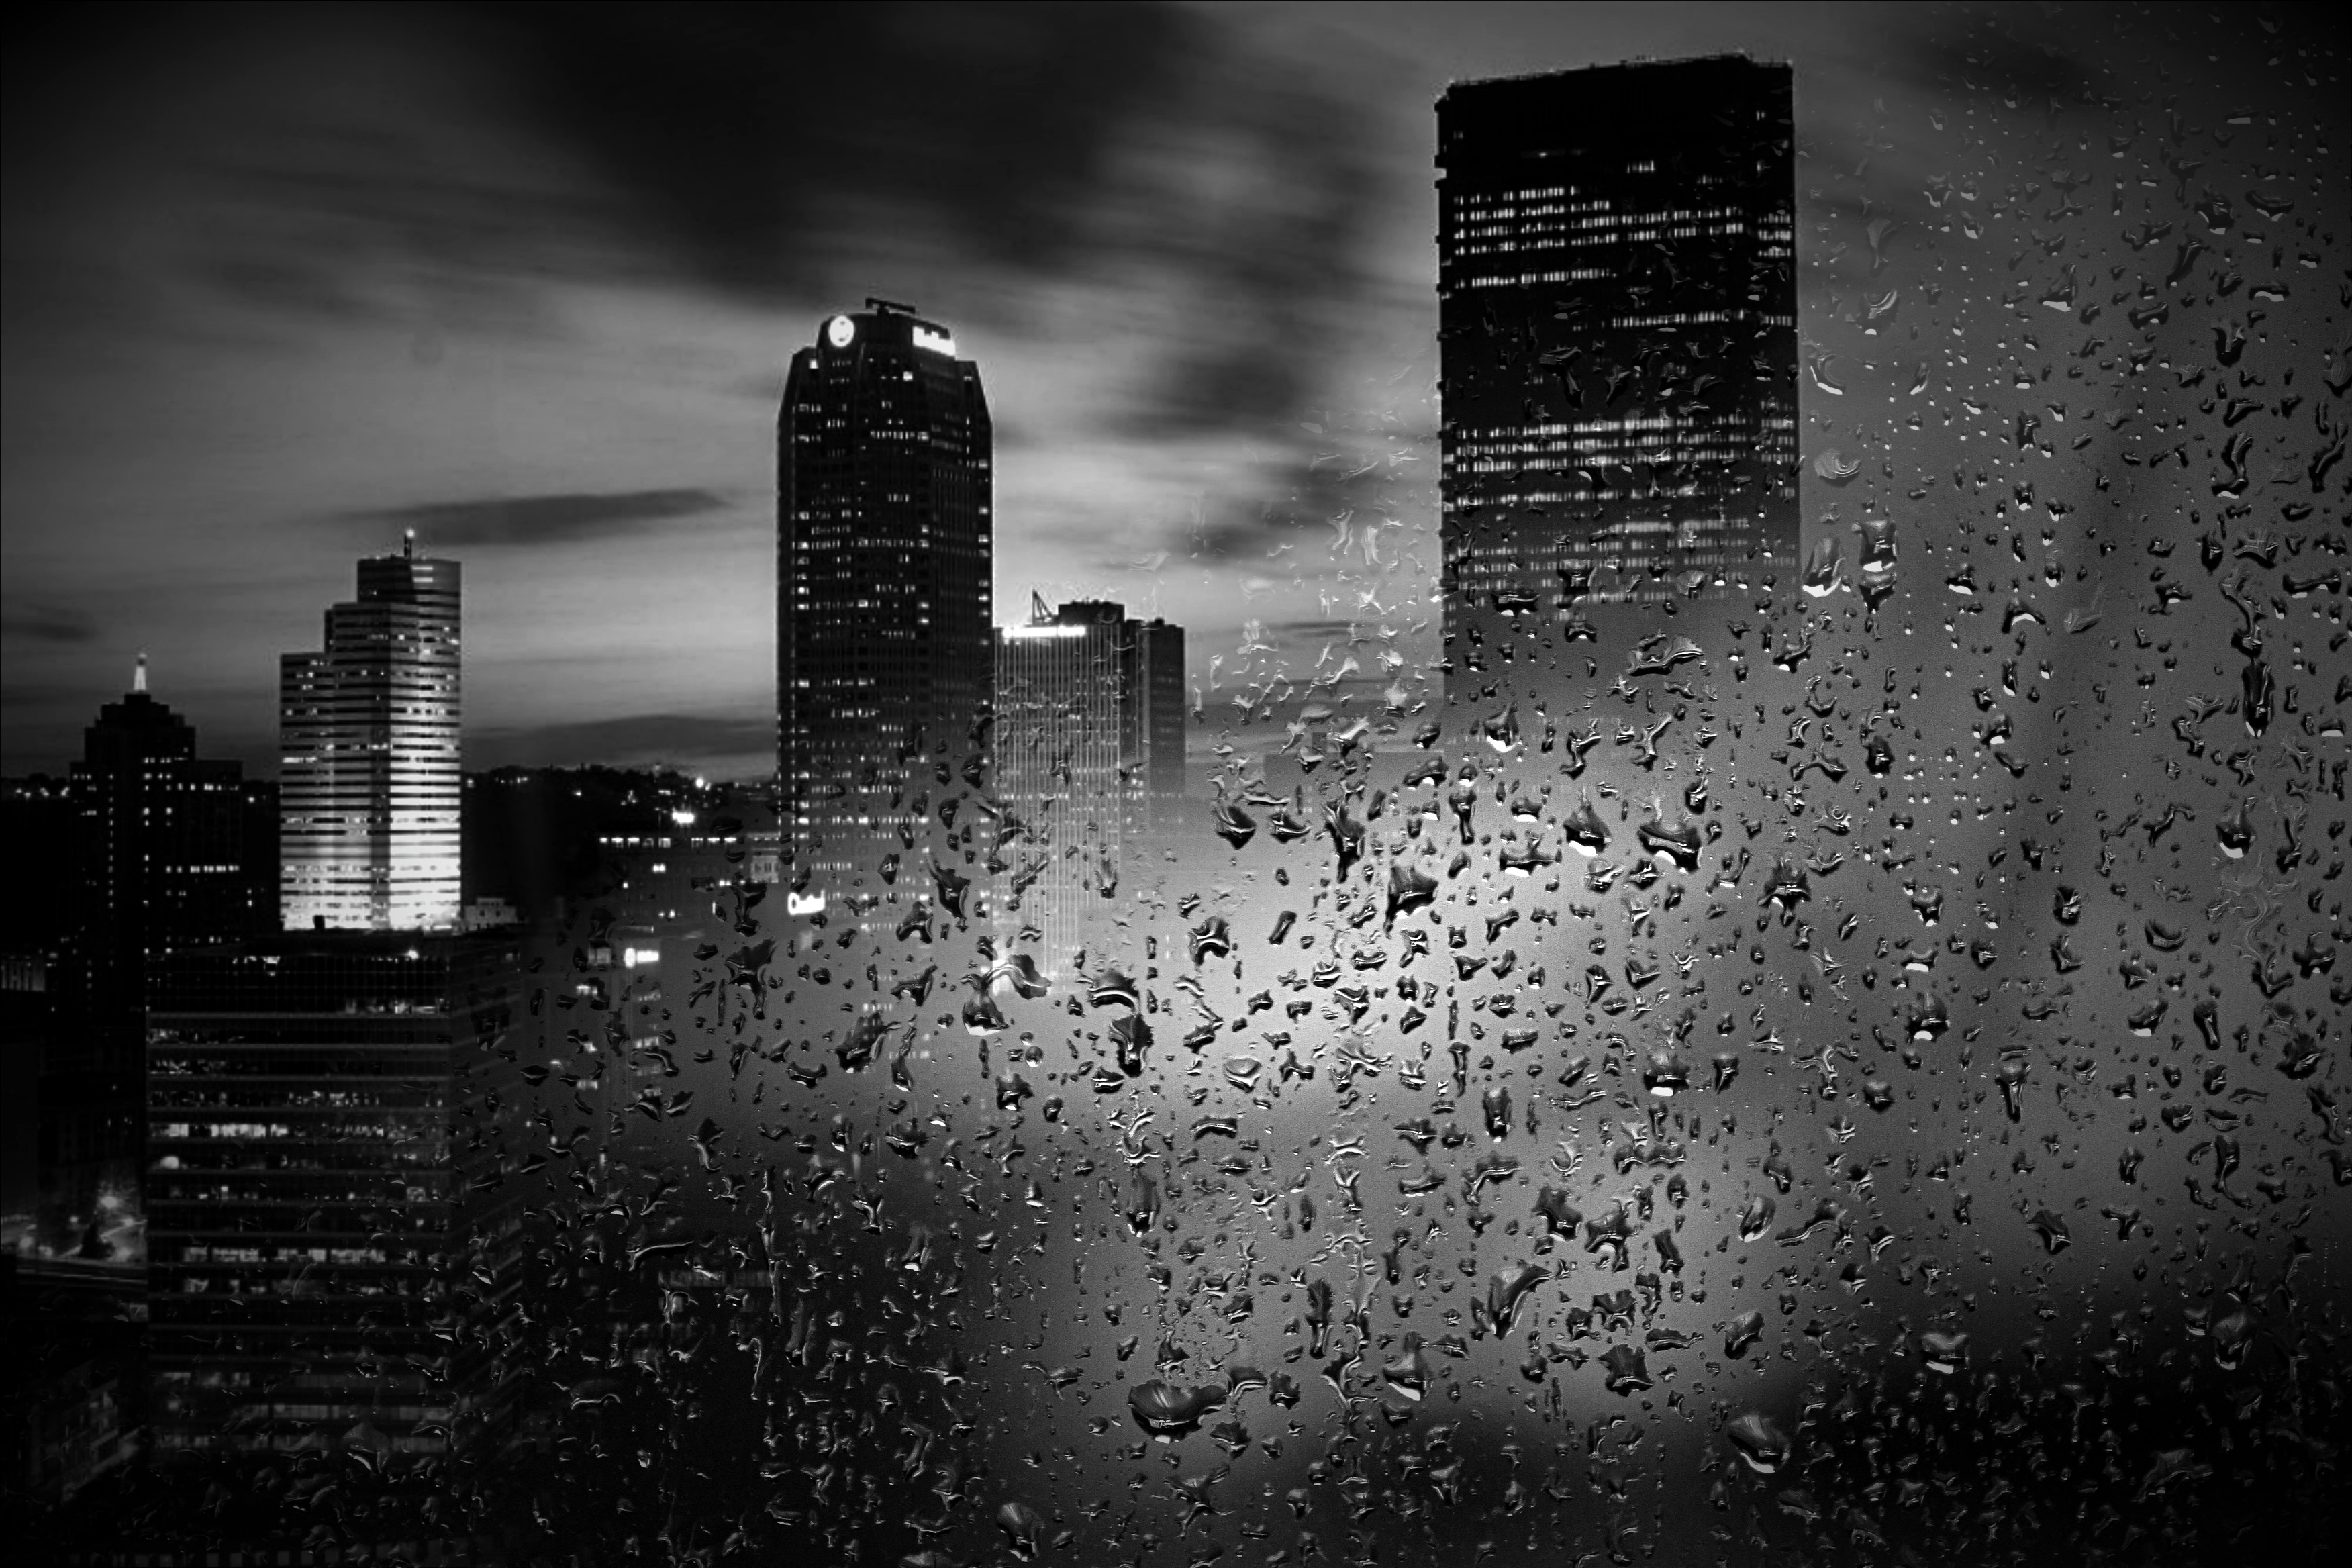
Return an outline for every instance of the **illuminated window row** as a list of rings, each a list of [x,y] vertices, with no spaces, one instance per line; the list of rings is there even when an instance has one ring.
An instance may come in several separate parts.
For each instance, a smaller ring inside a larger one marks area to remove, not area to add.
[[[1587,268],[1566,270],[1478,275],[1463,280],[1456,286],[1467,289],[1531,286],[1538,284],[1596,279],[1612,275],[1612,268]]]
[[[1746,423],[1749,416],[1742,410],[1728,410],[1702,425],[1685,416],[1667,414],[1636,415],[1588,420],[1539,422],[1532,425],[1501,426],[1466,428],[1458,450],[1482,452],[1507,449],[1495,443],[1513,441],[1523,443],[1519,449],[1541,449],[1527,439],[1535,436],[1557,440],[1576,436],[1641,430],[1717,428]],[[1778,423],[1793,424],[1784,419]]]
[[[1601,201],[1572,206],[1531,207],[1516,210],[1508,207],[1465,217],[1474,227],[1466,227],[1465,232],[1496,232],[1513,227],[1515,219],[1534,216],[1572,217],[1567,227],[1580,229],[1631,225],[1652,226],[1736,220],[1744,225],[1749,215],[1746,209],[1735,206],[1629,212],[1612,210],[1608,202]]]

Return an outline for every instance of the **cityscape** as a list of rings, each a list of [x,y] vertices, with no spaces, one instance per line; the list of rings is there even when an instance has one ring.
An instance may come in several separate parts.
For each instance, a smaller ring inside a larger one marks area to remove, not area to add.
[[[0,1238],[10,1331],[5,1497],[33,1561],[96,1564],[740,1563],[2099,1562],[2315,1561],[2345,1516],[2344,1311],[2352,1286],[2344,944],[2347,282],[2343,36],[2296,12],[2245,28],[2161,7],[2167,43],[2102,8],[1872,21],[1937,61],[1931,91],[1749,40],[1705,6],[1666,19],[1714,45],[1600,57],[1519,17],[1411,104],[1433,225],[1412,262],[1423,341],[1320,406],[1224,381],[1167,460],[1204,472],[1189,515],[1104,456],[1052,450],[1070,395],[940,233],[764,339],[758,405],[726,440],[761,476],[753,556],[676,598],[647,565],[627,614],[518,546],[545,517],[549,563],[727,509],[720,487],[574,485],[493,509],[372,499],[336,512],[336,597],[261,552],[214,620],[135,616],[63,632],[71,529],[37,520],[53,444],[11,415],[8,836],[18,867],[0,960],[9,1082]],[[1012,7],[1003,37],[1076,79],[1106,38],[1204,59],[1206,31],[1307,26],[1282,8],[1128,9],[1117,22]],[[591,9],[552,26],[566,49],[681,48],[697,72],[769,43],[713,13],[673,37]],[[1222,419],[1288,488],[1250,509],[1213,497]],[[1329,35],[1331,49],[1430,50],[1438,14],[1403,6]],[[610,669],[664,675],[754,710],[673,722]],[[68,753],[58,711],[120,636],[134,638]],[[278,637],[272,732],[195,720],[267,699],[263,628]],[[512,719],[524,670],[565,705],[539,732]],[[1072,525],[1039,499],[1049,469],[1102,510]],[[1311,358],[1297,323],[1238,357]],[[11,353],[11,405],[37,390],[32,347]]]

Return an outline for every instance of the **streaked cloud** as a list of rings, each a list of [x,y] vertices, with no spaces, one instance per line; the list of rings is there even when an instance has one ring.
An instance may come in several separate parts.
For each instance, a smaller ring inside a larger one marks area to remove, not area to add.
[[[425,549],[478,546],[537,546],[562,544],[641,532],[649,527],[721,511],[730,505],[727,498],[709,489],[671,488],[614,492],[572,492],[418,503],[348,514],[352,520],[416,530]]]
[[[9,602],[0,609],[0,637],[47,644],[79,645],[93,642],[100,634],[94,617],[79,608],[45,604]]]

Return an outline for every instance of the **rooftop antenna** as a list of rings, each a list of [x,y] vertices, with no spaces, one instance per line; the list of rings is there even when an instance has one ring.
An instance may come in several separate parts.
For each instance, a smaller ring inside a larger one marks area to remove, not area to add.
[[[148,656],[142,649],[136,657],[132,687],[133,694],[145,694],[148,690]]]

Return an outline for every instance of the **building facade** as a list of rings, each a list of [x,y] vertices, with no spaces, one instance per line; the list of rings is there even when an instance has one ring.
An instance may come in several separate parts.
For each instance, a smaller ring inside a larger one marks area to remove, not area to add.
[[[461,706],[460,567],[457,562],[417,556],[413,534],[400,553],[360,561],[357,599],[328,609],[321,650],[283,655],[280,666],[280,863],[282,922],[286,930],[447,931],[460,921]]]
[[[1156,618],[1125,622],[1132,653],[1132,674],[1122,678],[1127,693],[1122,745],[1130,807],[1127,824],[1132,833],[1150,833],[1164,828],[1171,808],[1185,797],[1186,647],[1183,628]]]
[[[154,1445],[161,1450],[362,1446],[390,1453],[436,1454],[500,1410],[489,1340],[514,1286],[520,1226],[520,1183],[509,1183],[523,1088],[520,937],[511,930],[469,936],[340,932],[289,934],[239,952],[184,955],[164,963],[149,1017],[147,1076],[151,1410]]]
[[[1574,623],[1585,605],[1712,598],[1764,561],[1793,566],[1798,542],[1791,70],[1730,57],[1454,84],[1439,100],[1444,589],[1448,643],[1490,618],[1522,628]]]
[[[240,939],[254,932],[247,784],[238,762],[198,758],[194,728],[147,689],[146,664],[140,660],[131,692],[104,707],[85,731],[83,757],[71,770],[76,824],[73,950],[79,1003],[95,1011],[135,1011],[144,1005],[148,963],[164,953]]]
[[[936,809],[986,746],[992,685],[992,432],[979,374],[945,328],[888,301],[869,300],[866,311],[831,317],[791,363],[778,428],[778,799],[795,907],[928,899],[933,883],[927,859],[961,856],[948,843]]]
[[[730,898],[756,909],[780,878],[779,837],[773,827],[757,818],[747,824],[740,816],[677,811],[664,820],[656,818],[599,834],[597,840],[604,877],[602,901],[632,921],[649,922],[662,930],[709,922],[714,906]]]
[[[254,930],[256,887],[247,837],[247,785],[237,762],[199,758],[194,728],[150,692],[142,657],[129,693],[104,707],[85,731],[83,756],[71,768],[69,917],[32,1097],[37,1106],[37,1241],[44,1251],[135,1259],[139,1210],[143,1020],[152,967],[169,955],[242,939]]]
[[[1068,973],[1076,955],[1098,933],[1105,900],[1118,894],[1130,853],[1183,792],[1183,631],[1163,621],[1130,619],[1118,603],[1071,601],[1052,611],[1034,598],[1029,624],[999,631],[996,658],[996,797],[1002,810],[992,864],[997,924],[1009,940],[1034,927],[1041,966],[1053,978]]]

